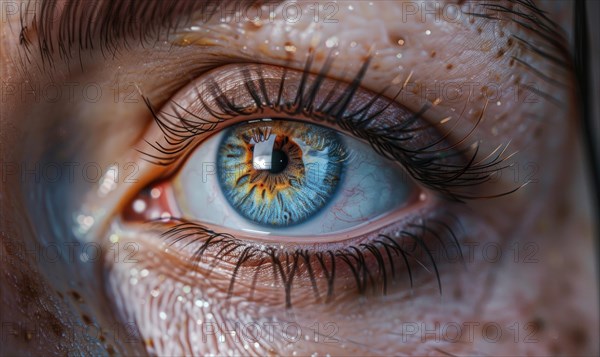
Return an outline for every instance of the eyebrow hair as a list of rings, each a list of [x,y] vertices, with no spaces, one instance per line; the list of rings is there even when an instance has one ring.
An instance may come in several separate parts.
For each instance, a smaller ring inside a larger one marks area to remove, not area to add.
[[[35,33],[37,45],[43,64],[52,64],[57,53],[61,59],[69,61],[73,57],[74,49],[78,50],[80,57],[82,51],[99,49],[105,54],[115,55],[121,47],[128,48],[134,39],[144,44],[150,44],[160,40],[161,35],[166,34],[185,25],[193,17],[207,21],[220,11],[230,8],[243,10],[253,6],[268,3],[279,3],[279,1],[269,0],[151,0],[144,1],[124,0],[66,1],[62,0],[30,0],[21,8],[19,42],[25,49],[28,60],[33,44],[29,37],[31,33]]]

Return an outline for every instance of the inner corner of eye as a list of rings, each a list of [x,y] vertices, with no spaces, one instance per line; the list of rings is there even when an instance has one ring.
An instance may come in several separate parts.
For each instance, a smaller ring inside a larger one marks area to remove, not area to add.
[[[125,217],[131,220],[153,220],[178,216],[183,219],[222,227],[240,233],[285,236],[313,236],[345,232],[377,222],[411,205],[418,194],[416,187],[405,170],[398,164],[382,157],[370,146],[350,136],[326,127],[301,121],[276,118],[264,118],[237,124],[221,131],[198,145],[172,178],[142,190],[130,203]]]
[[[122,217],[125,222],[145,222],[161,220],[169,220],[174,217],[179,217],[180,213],[174,200],[172,184],[167,181],[159,181],[161,182],[151,184],[139,191],[135,195],[125,206],[122,212]]]

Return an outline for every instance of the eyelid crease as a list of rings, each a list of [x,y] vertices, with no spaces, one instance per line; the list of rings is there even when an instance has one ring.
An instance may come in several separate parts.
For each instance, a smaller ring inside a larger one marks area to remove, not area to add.
[[[478,142],[468,145],[467,140],[483,117],[485,110],[481,111],[479,118],[473,128],[453,144],[445,145],[444,139],[449,135],[439,138],[440,133],[433,124],[420,125],[423,116],[431,106],[425,105],[419,112],[411,113],[394,102],[405,86],[399,89],[394,100],[382,95],[388,88],[376,94],[365,104],[357,107],[352,102],[357,93],[369,93],[360,86],[369,65],[369,57],[365,61],[350,84],[326,78],[334,58],[332,50],[330,56],[315,76],[312,71],[314,51],[309,54],[303,71],[299,72],[277,67],[255,64],[249,64],[240,71],[240,76],[228,81],[224,79],[218,81],[210,75],[219,68],[208,74],[207,85],[200,90],[198,86],[194,86],[197,96],[196,102],[185,105],[173,102],[171,106],[172,113],[155,110],[149,98],[143,97],[155,121],[162,132],[164,143],[145,141],[153,152],[141,151],[147,161],[167,167],[180,160],[192,146],[195,138],[216,129],[218,125],[237,118],[261,116],[268,110],[292,116],[305,116],[341,129],[366,142],[379,154],[402,164],[411,176],[428,187],[453,200],[459,201],[476,198],[489,198],[512,193],[518,188],[491,195],[478,195],[468,190],[489,181],[495,173],[510,167],[506,162],[512,155],[506,155],[507,143],[481,159]],[[276,100],[268,99],[266,79],[262,68],[276,68],[269,72],[278,87]],[[247,107],[236,104],[226,95],[233,90],[241,90],[251,104]],[[294,77],[300,85],[285,99],[284,88]],[[208,114],[208,118],[192,113],[193,103]],[[316,98],[319,91],[325,91],[326,99],[319,104]],[[212,99],[206,99],[206,91]],[[400,113],[391,114],[392,109]],[[426,141],[428,135],[434,138]],[[255,78],[248,68],[252,68]],[[339,86],[346,87],[338,91]]]

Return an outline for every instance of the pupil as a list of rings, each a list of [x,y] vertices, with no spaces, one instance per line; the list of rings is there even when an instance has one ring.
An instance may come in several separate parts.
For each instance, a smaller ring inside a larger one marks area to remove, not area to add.
[[[276,174],[282,172],[287,167],[288,163],[288,158],[286,154],[281,150],[273,150],[272,155],[271,167],[270,172],[274,174]]]

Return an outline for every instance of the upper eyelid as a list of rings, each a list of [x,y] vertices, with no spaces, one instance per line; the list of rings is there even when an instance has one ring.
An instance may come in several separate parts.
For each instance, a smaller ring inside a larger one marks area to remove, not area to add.
[[[360,84],[371,61],[365,60],[352,81],[343,83],[327,77],[332,61],[322,68],[315,74],[311,72],[312,57],[308,57],[304,71],[281,69],[283,76],[270,78],[276,86],[271,85],[273,98],[269,100],[261,65],[254,65],[252,76],[247,67],[242,72],[245,83],[239,85],[249,102],[253,103],[259,114],[265,109],[270,109],[280,114],[293,117],[305,114],[315,118],[317,122],[327,122],[339,130],[345,131],[368,142],[378,153],[411,169],[411,176],[430,188],[453,200],[465,200],[477,198],[476,193],[460,192],[461,188],[474,187],[487,181],[492,171],[496,172],[506,169],[506,161],[512,156],[506,154],[507,144],[503,143],[485,157],[475,160],[479,149],[470,145],[466,148],[459,148],[481,122],[474,123],[471,131],[453,139],[448,135],[435,136],[431,131],[433,127],[423,126],[419,120],[430,107],[426,105],[418,112],[406,112],[409,116],[398,117],[398,111],[392,117],[400,122],[390,122],[386,120],[396,100],[364,89]],[[174,113],[156,111],[150,100],[144,98],[162,134],[162,142],[146,142],[152,151],[139,151],[146,156],[146,160],[169,168],[192,151],[197,137],[213,131],[213,122],[221,124],[233,119],[256,115],[256,112],[242,113],[237,110],[244,110],[239,102],[235,105],[228,99],[222,104],[218,101],[187,99],[182,106],[174,101]],[[213,73],[202,79],[210,82],[207,87],[213,98],[226,96],[220,87],[221,81],[212,77]],[[345,110],[357,93],[368,93],[373,96],[366,105]],[[282,85],[295,81],[306,84],[306,88],[293,87],[296,91],[280,97]],[[412,138],[408,133],[421,131],[432,134],[432,142]],[[210,117],[204,118],[186,109],[191,103],[203,104],[198,108]],[[306,114],[305,109],[313,106],[313,102],[320,92],[327,98],[315,106],[315,113]],[[470,162],[465,168],[444,161],[459,156]],[[486,196],[490,198],[506,195],[516,191],[519,187]],[[403,145],[388,138],[394,134],[407,140]],[[428,163],[423,167],[418,163],[429,155]],[[196,89],[185,88],[186,94]],[[363,125],[367,122],[372,122],[377,125]],[[250,87],[248,82],[259,82]],[[437,155],[445,151],[448,155]],[[198,92],[196,98],[202,98]],[[399,93],[406,88],[400,88]]]
[[[20,8],[20,21],[19,42],[24,51],[31,52],[32,48],[39,52],[43,62],[54,63],[58,54],[61,61],[70,61],[72,51],[99,48],[111,55],[135,41],[144,43],[154,41],[162,34],[167,34],[182,27],[192,19],[191,14],[201,17],[203,21],[208,21],[211,17],[236,3],[236,0],[226,0],[215,6],[216,2],[187,0],[132,2],[125,0],[118,0],[112,7],[108,1],[100,0],[89,6],[78,6],[79,2],[68,2],[64,9],[57,10],[58,0],[44,0],[40,2],[30,1]],[[481,11],[464,12],[491,22],[497,19],[485,11],[492,11],[502,16],[502,20],[510,20],[527,31],[531,36],[542,42],[547,42],[560,53],[558,57],[539,49],[525,38],[518,39],[525,45],[563,67],[569,64],[562,59],[569,56],[564,31],[532,2],[525,0],[505,0],[498,3],[488,3],[476,0],[472,9],[481,9]],[[37,30],[37,44],[31,43],[29,32],[33,28]],[[257,0],[244,0],[240,6],[251,7]],[[511,8],[513,4],[525,10]]]

